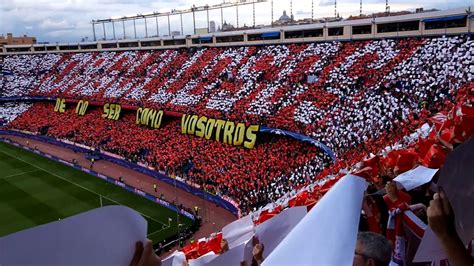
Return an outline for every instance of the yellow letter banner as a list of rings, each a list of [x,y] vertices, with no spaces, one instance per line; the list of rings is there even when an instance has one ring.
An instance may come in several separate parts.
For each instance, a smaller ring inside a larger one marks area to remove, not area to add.
[[[65,111],[66,106],[66,102],[65,99],[58,98],[57,97],[56,102],[54,109],[54,112],[64,113]]]
[[[141,125],[149,126],[149,127],[157,129],[160,128],[164,112],[161,110],[157,110],[146,108],[138,108],[136,114],[136,124]]]
[[[77,111],[75,111],[77,115],[81,116],[85,115],[86,112],[89,104],[89,102],[85,100],[81,100],[77,103],[76,110]]]
[[[119,104],[115,104],[105,103],[103,107],[103,112],[102,117],[107,119],[114,120],[118,120],[120,115],[121,110],[121,106]]]
[[[194,135],[201,138],[212,139],[227,144],[235,146],[243,146],[246,148],[250,149],[254,148],[257,138],[257,134],[261,126],[257,125],[251,125],[247,126],[243,123],[234,123],[236,122],[217,119],[212,119],[202,116],[183,114],[181,121],[181,130],[182,134],[187,134]]]

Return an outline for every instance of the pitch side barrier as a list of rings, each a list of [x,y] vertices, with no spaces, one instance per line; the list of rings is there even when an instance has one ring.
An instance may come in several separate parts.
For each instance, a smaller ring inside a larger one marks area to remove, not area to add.
[[[0,97],[0,102],[20,101],[53,101],[57,99],[54,97],[36,96],[13,96],[11,97]]]
[[[220,197],[206,192],[182,181],[171,178],[160,172],[151,169],[144,165],[140,165],[127,160],[124,158],[108,152],[98,151],[104,160],[108,161],[133,170],[153,177],[154,178],[189,193],[199,197],[207,201],[215,204],[225,209],[233,214],[237,217],[240,217],[241,213],[237,203],[233,202],[231,198],[225,199]],[[40,135],[38,135],[28,132],[24,132],[9,130],[0,130],[0,134],[16,136],[33,139],[44,142],[85,153],[89,153],[92,149],[84,145],[77,144],[67,141]],[[177,207],[167,202],[162,204],[162,200],[146,193],[138,189],[122,183],[112,178],[111,183],[120,186],[134,193],[147,198],[175,211],[177,210]],[[107,177],[104,179],[104,175],[83,167],[76,166],[57,157],[56,160],[62,163],[76,168],[82,171],[86,172],[108,181]],[[184,210],[179,210],[180,213],[193,220],[196,218],[191,214]],[[40,152],[32,149],[28,149],[36,153]],[[45,155],[45,157],[50,158],[50,155]]]
[[[37,154],[44,157],[55,161],[67,166],[72,167],[81,171],[89,174],[99,178],[110,183],[125,189],[158,204],[182,215],[187,217],[195,222],[196,218],[192,214],[184,210],[179,208],[171,203],[168,202],[154,196],[138,189],[129,185],[119,181],[113,178],[81,166],[69,162],[57,157],[26,146],[20,144],[9,140],[0,138],[0,141],[5,142]],[[5,132],[0,132],[2,134]]]

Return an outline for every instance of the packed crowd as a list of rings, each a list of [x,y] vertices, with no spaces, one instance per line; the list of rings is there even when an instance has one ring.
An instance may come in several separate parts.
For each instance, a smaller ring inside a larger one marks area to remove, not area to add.
[[[455,36],[429,39],[385,40],[345,43],[341,42],[257,47],[213,48],[193,50],[140,51],[46,55],[12,56],[5,57],[3,69],[14,74],[7,76],[1,87],[6,92],[2,95],[45,95],[102,100],[110,100],[162,108],[166,110],[195,113],[233,120],[253,122],[309,134],[323,141],[336,150],[357,145],[392,127],[395,122],[403,120],[411,112],[419,112],[421,103],[426,101],[431,109],[449,97],[458,85],[472,79],[474,75],[472,41],[464,37]],[[316,77],[312,84],[305,82],[309,76]],[[335,141],[332,136],[341,134],[345,137]],[[335,124],[343,122],[347,125],[342,127]]]
[[[27,94],[30,89],[37,86],[43,82],[42,78],[57,64],[67,59],[58,54],[45,54],[40,56],[22,55],[15,55],[4,57],[1,66],[0,72],[2,72],[3,76],[0,80],[0,96],[3,97],[22,96]]]
[[[21,114],[28,110],[31,106],[31,104],[25,103],[16,103],[6,102],[4,103],[0,103],[0,120],[6,122],[4,123],[9,123],[14,120]]]
[[[10,124],[11,128],[36,132],[88,145],[112,152],[159,169],[170,175],[179,175],[198,184],[204,189],[211,192],[241,200],[242,207],[246,208],[268,203],[270,198],[262,197],[263,193],[271,184],[272,180],[281,175],[288,175],[295,169],[312,163],[318,167],[323,167],[323,162],[328,163],[329,159],[315,147],[292,139],[268,136],[261,136],[262,145],[257,145],[254,149],[249,150],[191,136],[180,134],[180,121],[176,120],[168,121],[158,130],[135,125],[135,115],[132,111],[127,113],[117,121],[107,120],[101,117],[102,110],[96,108],[87,112],[85,116],[76,116],[74,108],[68,108],[66,114],[51,112],[55,105],[51,103],[36,103],[29,110]],[[284,185],[281,181],[274,193],[280,193],[279,189],[283,190]]]
[[[445,191],[440,188],[440,171],[434,174],[433,178],[409,187],[410,183],[400,183],[396,177],[418,168],[433,169],[443,168],[446,156],[460,145],[474,136],[474,83],[462,87],[448,110],[430,117],[429,123],[425,124],[412,134],[408,135],[396,144],[388,146],[379,153],[366,158],[348,168],[343,169],[335,165],[328,168],[328,175],[316,182],[299,190],[294,190],[277,201],[259,209],[251,215],[253,223],[258,226],[283,213],[287,209],[306,205],[309,212],[333,185],[348,174],[362,177],[370,184],[364,196],[361,212],[358,237],[354,259],[354,265],[366,265],[370,259],[377,265],[387,265],[391,262],[395,265],[412,265],[417,250],[428,226],[432,229],[442,245],[449,261],[442,260],[431,261],[436,265],[472,265],[474,259],[454,228],[454,214]],[[225,232],[217,232],[209,237],[187,245],[181,251],[187,260],[197,259],[210,252],[221,254],[227,251]],[[260,255],[260,262],[265,259]],[[465,206],[471,202],[463,202]],[[255,237],[259,237],[257,229]],[[471,240],[467,246],[471,247]],[[267,242],[266,245],[275,244]]]
[[[474,80],[474,42],[466,35],[425,39],[410,39],[280,45],[270,46],[213,48],[153,51],[144,51],[8,56],[3,59],[3,72],[8,72],[0,85],[1,96],[22,95],[49,96],[118,102],[186,113],[194,113],[216,118],[260,124],[305,134],[325,143],[336,152],[339,159],[335,166],[342,168],[355,164],[371,153],[376,153],[388,144],[397,142],[423,124],[431,114],[446,109],[456,96],[459,88]],[[100,118],[101,111],[93,108],[83,117],[77,117],[71,108],[64,114],[52,113],[53,104],[37,103],[10,124],[11,128],[21,129],[67,139],[114,152],[155,167],[171,175],[179,174],[210,192],[228,196],[239,201],[244,212],[276,200],[295,188],[299,188],[327,175],[329,158],[315,147],[286,138],[261,135],[254,150],[246,150],[215,142],[180,134],[179,121],[166,121],[161,129],[153,130],[135,125],[134,113],[125,114],[118,122]]]

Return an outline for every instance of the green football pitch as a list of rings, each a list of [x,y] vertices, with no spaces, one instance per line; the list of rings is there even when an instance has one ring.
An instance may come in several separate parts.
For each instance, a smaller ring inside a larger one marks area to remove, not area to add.
[[[171,210],[100,179],[41,156],[6,143],[0,142],[0,237],[39,225],[51,222],[106,205],[125,205],[139,212],[148,222],[148,238],[156,243],[166,238],[178,234],[177,214]],[[179,216],[180,231],[191,226],[193,221],[183,216]]]

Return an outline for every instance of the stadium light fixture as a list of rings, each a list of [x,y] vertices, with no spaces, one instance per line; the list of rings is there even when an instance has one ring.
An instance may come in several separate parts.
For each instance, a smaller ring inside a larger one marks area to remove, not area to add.
[[[290,14],[293,19],[293,0],[290,0]]]
[[[239,27],[239,14],[238,5],[236,5],[236,23],[238,29]]]
[[[147,20],[145,16],[144,18],[145,32],[145,38],[148,38],[148,33]]]
[[[256,23],[255,8],[255,1],[253,4],[253,27],[255,28]]]
[[[168,23],[168,32],[169,36],[172,36],[171,33],[170,16],[168,13],[167,17]]]
[[[181,34],[184,35],[183,26],[183,15],[181,12],[180,17],[180,24]]]
[[[105,27],[105,22],[102,22],[103,32],[104,41],[105,40],[107,40],[106,32]]]
[[[93,20],[92,25],[93,33],[93,37],[94,41],[97,41],[96,38],[95,23]]]
[[[113,33],[113,37],[115,41],[116,38],[115,25],[115,21],[112,21]]]
[[[271,24],[272,28],[274,24],[273,18],[274,20],[274,15],[273,10],[274,12],[273,5],[273,0],[271,0]]]
[[[126,35],[125,24],[125,20],[122,20],[123,34],[123,39],[126,39]]]
[[[156,32],[158,38],[159,36],[159,29],[158,16],[155,17],[156,27]]]
[[[134,34],[134,39],[137,39],[136,25],[136,21],[137,20],[133,19]]]
[[[236,7],[238,10],[238,6],[260,3],[268,2],[270,0],[238,0],[234,1],[224,1],[220,4],[197,6],[193,5],[193,6],[187,9],[179,10],[173,9],[168,12],[159,12],[157,11],[141,13],[131,15],[123,16],[114,16],[110,18],[106,19],[100,19],[92,20],[91,23],[96,24],[107,22],[107,23],[111,22],[126,21],[133,20],[135,25],[135,20],[140,19],[145,19],[149,17],[161,17],[175,15],[181,15],[189,13],[193,13],[193,19],[194,33],[196,28],[195,21],[195,13],[197,12],[221,9],[221,24],[223,24],[223,8]],[[271,0],[272,4],[272,26],[273,24],[273,0]],[[181,30],[181,34],[184,34],[183,30]]]

